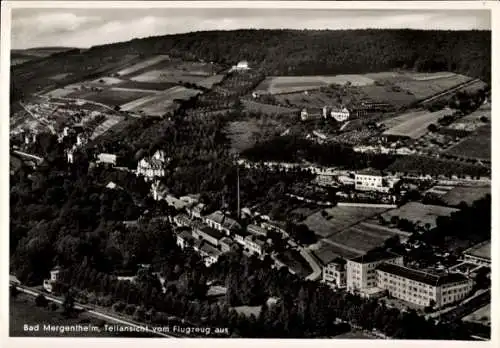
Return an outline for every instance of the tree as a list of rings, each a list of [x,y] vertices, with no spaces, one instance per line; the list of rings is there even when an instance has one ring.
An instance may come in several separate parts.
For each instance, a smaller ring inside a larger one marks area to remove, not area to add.
[[[72,314],[73,313],[75,301],[73,292],[70,290],[69,289],[65,295],[64,300],[62,305],[63,307],[63,313],[68,316]]]
[[[430,124],[427,128],[429,132],[437,132],[438,128],[435,124]]]
[[[43,294],[39,294],[35,299],[35,305],[39,307],[46,307],[48,305],[48,301]]]

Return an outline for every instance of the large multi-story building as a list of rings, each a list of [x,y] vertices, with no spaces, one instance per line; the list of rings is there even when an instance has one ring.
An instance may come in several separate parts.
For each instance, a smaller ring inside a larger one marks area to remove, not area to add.
[[[355,189],[362,191],[369,191],[388,192],[394,185],[398,180],[389,176],[382,172],[368,169],[359,172],[355,174]]]
[[[473,287],[473,280],[461,274],[455,273],[449,273],[442,275],[436,275],[417,270],[412,269],[396,264],[382,263],[376,267],[376,280],[377,288],[385,290],[392,296],[419,306],[431,306],[438,308],[461,300],[467,297],[470,293]]]
[[[347,290],[353,292],[358,291],[363,294],[369,289],[375,288],[377,283],[376,276],[376,267],[383,262],[403,265],[403,257],[393,253],[381,251],[382,252],[372,252],[362,256],[357,257],[347,261],[346,268],[346,280]]]
[[[206,241],[215,246],[217,246],[219,242],[224,236],[224,234],[218,230],[212,228],[208,226],[201,226],[198,228],[194,229],[193,234],[194,236],[202,239]]]
[[[215,229],[222,231],[228,235],[237,230],[241,229],[241,225],[235,220],[226,216],[220,211],[216,211],[209,215],[204,218],[206,224]]]
[[[327,284],[334,287],[339,288],[344,288],[346,285],[346,264],[341,260],[333,260],[323,267],[322,276],[322,281]]]

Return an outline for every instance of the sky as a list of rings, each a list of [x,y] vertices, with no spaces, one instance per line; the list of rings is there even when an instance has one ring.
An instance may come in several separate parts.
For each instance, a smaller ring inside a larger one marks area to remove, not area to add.
[[[257,29],[333,29],[394,28],[464,30],[474,29],[491,30],[490,12],[485,10],[329,10],[279,9],[200,9],[165,8],[143,9],[104,9],[100,8],[70,9],[52,9],[20,8],[12,10],[11,43],[13,49],[19,49],[48,46],[87,47],[151,36],[210,30]]]

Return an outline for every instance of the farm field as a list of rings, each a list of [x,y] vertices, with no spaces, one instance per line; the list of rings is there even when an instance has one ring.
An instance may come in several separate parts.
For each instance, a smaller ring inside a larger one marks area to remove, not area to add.
[[[173,83],[167,82],[164,83],[160,82],[142,82],[130,80],[125,80],[114,86],[116,87],[123,88],[137,89],[142,90],[148,90],[163,91],[169,89],[178,85],[177,83]]]
[[[166,60],[170,59],[168,55],[157,55],[159,56],[152,57],[145,60],[139,63],[133,65],[117,72],[118,75],[121,76],[125,75],[129,75],[140,70],[144,69],[157,64],[165,60]]]
[[[256,91],[273,94],[280,94],[297,92],[317,89],[333,84],[344,85],[349,82],[352,86],[363,86],[373,84],[375,81],[362,75],[339,75],[325,76],[317,75],[315,76],[275,76],[266,78],[262,83],[257,86]]]
[[[372,233],[366,233],[361,229],[356,227],[352,227],[340,232],[332,235],[328,237],[328,240],[347,247],[350,248],[361,251],[365,253],[377,247],[383,246],[384,243],[389,237],[378,236]]]
[[[281,128],[279,124],[269,119],[263,119],[259,120],[250,118],[243,121],[237,121],[229,122],[226,127],[225,132],[229,139],[230,139],[232,151],[239,153],[254,146],[257,140],[261,138],[266,138],[275,132],[280,130]]]
[[[266,114],[267,115],[293,115],[298,116],[300,111],[298,108],[288,107],[266,104],[244,99],[242,103],[245,109],[246,110],[252,112],[252,111]]]
[[[485,125],[485,123],[479,119],[485,117],[491,123],[491,104],[484,104],[476,110],[470,114],[463,117],[455,121],[455,122],[448,126],[448,128],[462,130],[473,131],[480,127]]]
[[[491,194],[491,187],[455,187],[442,196],[441,195],[441,199],[448,205],[453,206],[458,206],[462,201],[470,205],[475,201],[482,198],[488,194]]]
[[[358,207],[346,206],[348,207],[340,207],[338,206],[333,208],[323,210],[307,217],[304,224],[318,235],[324,238],[332,235],[345,229],[350,226],[354,225],[361,221],[369,218],[383,212],[388,209],[384,208]]]
[[[209,89],[213,87],[213,85],[220,83],[224,78],[226,76],[222,74],[217,74],[219,75],[214,75],[206,78],[196,83],[198,86]]]
[[[461,158],[484,160],[491,161],[491,128],[490,124],[485,126],[481,127],[472,135],[466,138],[446,151],[445,150],[445,154]]]
[[[410,202],[400,207],[381,214],[388,221],[390,221],[392,217],[397,217],[400,219],[406,219],[412,222],[422,224],[420,225],[430,224],[431,229],[436,226],[436,220],[438,216],[450,216],[454,212],[458,211],[458,209],[434,205],[427,205],[417,202]]]
[[[119,123],[125,119],[123,117],[115,116],[110,116],[101,124],[97,127],[96,128],[90,138],[92,140],[98,137],[103,134],[111,128],[118,124]]]
[[[487,258],[491,259],[491,242],[482,242],[484,243],[477,244],[473,246],[469,249],[468,248],[467,253],[477,257],[486,258]]]
[[[490,169],[482,166],[475,165],[423,156],[415,156],[403,156],[399,158],[387,168],[387,171],[394,173],[411,173],[415,175],[430,175],[435,177],[442,176],[446,176],[450,177],[454,175],[460,176],[481,177],[488,176],[492,173]]]
[[[151,95],[151,92],[147,92],[136,90],[118,90],[112,88],[99,91],[78,91],[65,96],[70,98],[83,99],[93,101],[107,105],[111,106],[120,105],[146,96]]]
[[[136,74],[130,76],[130,80],[139,82],[162,83],[197,83],[205,80],[209,84],[222,78],[219,77],[213,77],[217,69],[217,67],[212,64],[207,63],[183,61],[179,60],[169,60],[167,61],[163,61],[153,65],[151,65],[146,69],[136,70]],[[211,81],[207,79],[212,78]]]
[[[129,111],[140,112],[152,116],[162,116],[174,106],[176,100],[186,100],[202,92],[198,90],[185,88],[186,87],[177,86],[162,92],[131,101],[120,106],[123,111]]]
[[[463,75],[454,74],[446,77],[442,77],[423,80],[418,80],[398,81],[394,84],[405,90],[409,91],[418,99],[424,99],[433,95],[454,87],[458,85],[466,82],[472,80],[471,78]]]
[[[361,255],[361,253],[351,251],[328,243],[322,240],[316,244],[316,249],[312,252],[318,260],[322,260],[325,258],[332,259],[336,257],[339,257],[347,259],[353,258]]]
[[[401,123],[394,126],[384,132],[383,135],[390,136],[396,136],[409,137],[415,139],[419,138],[428,132],[428,126],[436,122],[441,118],[452,113],[451,109],[445,109],[435,112],[415,113],[403,115],[406,120]]]
[[[398,87],[390,86],[367,85],[358,87],[365,96],[371,100],[378,102],[384,102],[393,105],[397,107],[408,105],[417,100],[415,96],[409,92]]]

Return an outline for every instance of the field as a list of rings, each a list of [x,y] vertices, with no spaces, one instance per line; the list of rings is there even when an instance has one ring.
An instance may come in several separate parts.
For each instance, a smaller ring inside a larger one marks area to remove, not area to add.
[[[112,127],[123,121],[124,117],[114,116],[110,116],[101,124],[97,127],[96,128],[90,138],[92,140],[96,138],[101,135],[107,131]]]
[[[165,60],[166,60],[170,59],[168,55],[157,55],[159,56],[152,57],[141,62],[133,65],[117,72],[118,75],[121,76],[125,75],[129,75],[140,70],[147,68],[153,65],[155,65]]]
[[[132,90],[111,88],[100,91],[77,91],[66,96],[72,98],[89,100],[111,106],[117,105],[121,105],[140,98],[151,95],[151,91]]]
[[[490,123],[491,121],[491,104],[484,104],[475,111],[470,114],[463,117],[454,122],[448,128],[460,130],[473,131],[480,127],[486,124],[480,120],[484,116]]]
[[[400,88],[391,86],[367,85],[365,86],[360,86],[359,88],[364,95],[371,100],[378,102],[384,102],[396,106],[403,106],[408,105],[416,101],[416,97],[409,92]]]
[[[471,80],[471,78],[466,76],[455,74],[451,75],[451,74],[445,77],[433,78],[432,79],[399,81],[394,84],[405,90],[409,91],[418,99],[424,99],[433,95],[454,87],[460,84]]]
[[[137,99],[121,105],[121,110],[139,112],[152,116],[162,116],[174,106],[176,100],[186,100],[202,92],[198,90],[185,88],[186,87],[177,86],[156,94]]]
[[[350,226],[354,225],[361,221],[376,215],[388,209],[385,208],[357,207],[340,207],[338,206],[333,208],[323,210],[307,217],[304,224],[318,235],[325,238],[343,230]]]
[[[293,115],[298,116],[300,111],[298,108],[278,106],[276,105],[267,104],[256,102],[249,100],[242,100],[242,103],[245,109],[246,110],[252,112],[257,112],[262,113],[268,115],[288,115],[292,116]]]
[[[462,158],[484,160],[491,161],[491,127],[489,124],[478,129],[474,134],[447,150],[444,154]]]
[[[455,187],[442,196],[440,198],[448,205],[452,206],[456,206],[463,201],[469,205],[488,194],[491,194],[491,187]]]
[[[363,86],[373,84],[373,80],[362,75],[346,75],[324,76],[316,75],[318,76],[275,76],[266,78],[262,83],[257,86],[256,90],[264,93],[277,94],[292,93],[301,91],[318,89],[332,84],[344,85],[349,82],[352,86]]]
[[[427,128],[429,125],[437,122],[437,120],[443,117],[452,113],[452,110],[445,109],[435,112],[413,113],[409,115],[402,115],[407,119],[399,124],[385,131],[382,135],[392,136],[396,136],[409,137],[415,139],[419,138],[428,132]]]
[[[197,82],[196,85],[200,86],[201,87],[209,89],[213,87],[213,85],[220,83],[223,79],[224,79],[225,75],[219,74],[218,75],[214,75],[206,78]]]
[[[421,203],[415,202],[410,202],[396,209],[391,210],[384,213],[382,215],[386,220],[390,221],[392,217],[397,217],[400,219],[406,219],[412,222],[422,224],[420,225],[430,224],[430,228],[434,228],[436,225],[436,220],[438,216],[448,216],[452,213],[458,211],[458,209],[440,206],[432,205],[426,205]]]
[[[466,251],[467,253],[468,254],[479,257],[483,258],[487,258],[491,259],[491,242],[483,242],[472,247]]]
[[[492,305],[488,304],[479,309],[463,318],[463,321],[469,322],[478,323],[489,326],[490,324],[491,326],[491,306]]]
[[[237,121],[229,122],[225,129],[225,132],[231,143],[231,149],[238,153],[254,146],[257,140],[263,138],[267,138],[281,129],[279,124],[269,119],[263,119],[259,120],[250,118],[243,121]]]
[[[411,173],[415,175],[430,175],[436,177],[442,176],[445,177],[450,177],[454,175],[459,176],[481,177],[490,176],[491,174],[491,169],[481,166],[434,158],[421,156],[403,156],[399,158],[387,168],[387,171],[394,173]]]
[[[197,62],[191,62],[176,60],[170,60],[165,62],[158,62],[157,64],[149,65],[149,69],[136,70],[138,74],[130,77],[130,80],[139,82],[162,83],[203,83],[211,86],[212,85],[222,80],[223,76],[217,75],[213,76],[216,68],[213,64]]]

